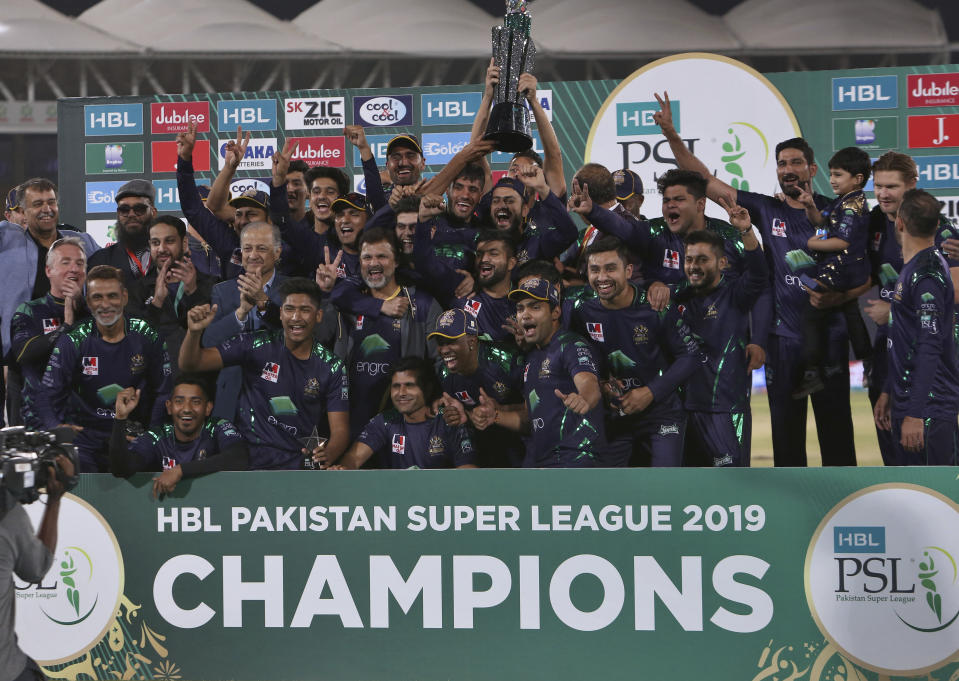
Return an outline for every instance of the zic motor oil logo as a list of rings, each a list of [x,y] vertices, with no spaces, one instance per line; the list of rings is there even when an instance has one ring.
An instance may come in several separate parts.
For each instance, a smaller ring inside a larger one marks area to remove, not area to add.
[[[123,592],[124,574],[122,558],[115,536],[107,523],[93,507],[75,496],[67,494],[63,498],[59,517],[58,542],[52,566],[39,584],[16,583],[16,628],[21,648],[41,664],[46,665],[68,662],[88,651],[101,640],[113,622]],[[44,504],[35,503],[25,508],[35,527],[39,526]]]
[[[955,502],[927,488],[904,484],[871,486],[843,500],[820,523],[807,550],[805,566],[806,595],[810,610],[823,635],[851,660],[865,668],[884,674],[910,676],[930,672],[950,660],[959,650],[959,508]]]
[[[654,96],[668,91],[672,106],[673,123],[683,142],[719,179],[738,189],[771,194],[777,191],[775,149],[776,143],[800,135],[798,123],[789,105],[778,90],[760,73],[733,59],[707,53],[691,53],[664,58],[647,65],[627,77],[607,98],[594,119],[587,142],[585,157],[587,161],[601,164],[611,170],[631,169],[641,177],[648,193],[656,193],[656,179],[677,165],[669,145],[653,117],[660,108]],[[726,219],[725,211],[707,204],[707,214]],[[658,201],[644,204],[644,213],[656,216],[658,207]]]

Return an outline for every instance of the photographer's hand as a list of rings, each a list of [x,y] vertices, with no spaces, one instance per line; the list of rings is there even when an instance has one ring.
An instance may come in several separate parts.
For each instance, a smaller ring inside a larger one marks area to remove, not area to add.
[[[47,495],[47,502],[37,535],[39,539],[53,554],[56,550],[57,540],[57,523],[60,504],[60,500],[65,491],[65,487],[56,474],[56,469],[52,466],[48,466]],[[65,479],[73,476],[75,472],[73,463],[63,454],[56,457],[56,464],[63,472]]]

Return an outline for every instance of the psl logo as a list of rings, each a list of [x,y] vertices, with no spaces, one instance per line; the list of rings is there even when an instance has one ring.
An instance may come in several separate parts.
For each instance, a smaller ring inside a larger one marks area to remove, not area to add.
[[[824,636],[847,658],[882,675],[913,676],[933,671],[959,652],[959,575],[955,557],[959,552],[959,508],[954,501],[930,489],[908,484],[887,484],[870,487],[842,500],[819,525],[806,553],[805,573],[809,608]],[[855,626],[868,620],[869,627]]]

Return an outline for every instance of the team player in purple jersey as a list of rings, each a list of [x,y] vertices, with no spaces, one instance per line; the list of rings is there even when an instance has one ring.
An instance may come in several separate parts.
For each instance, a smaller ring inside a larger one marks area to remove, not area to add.
[[[394,469],[423,468],[476,468],[476,453],[466,426],[449,426],[441,415],[431,415],[430,404],[440,396],[440,389],[429,361],[418,357],[407,357],[398,362],[390,373],[390,398],[393,408],[376,416],[369,422],[341,460],[332,467],[338,469],[358,469],[374,456],[388,463],[385,467]]]
[[[897,152],[886,152],[873,164],[874,190],[878,205],[870,212],[869,239],[869,252],[873,280],[878,283],[878,299],[868,299],[865,310],[876,325],[876,335],[874,341],[872,371],[868,378],[869,399],[874,407],[884,387],[888,373],[887,334],[891,303],[894,295],[895,285],[903,266],[902,249],[896,237],[896,216],[906,191],[915,188],[918,178],[918,171],[915,161],[907,155]],[[955,230],[944,215],[940,217],[935,243],[942,251],[949,265],[954,288],[959,280],[959,252],[946,247],[955,237]],[[893,445],[891,430],[876,427],[882,461],[887,465],[894,465],[899,448]]]
[[[904,264],[894,287],[888,331],[888,377],[874,410],[877,427],[892,431],[895,465],[957,465],[959,461],[959,428],[956,421],[959,408],[959,368],[957,364],[955,328],[955,293],[948,265],[935,245],[941,207],[935,197],[921,190],[911,189],[905,193],[896,220],[896,233],[901,245]]]
[[[818,307],[835,307],[858,297],[868,289],[869,285],[843,292],[807,292],[789,266],[785,256],[790,250],[807,249],[808,240],[816,232],[798,198],[802,189],[811,192],[811,180],[818,170],[811,147],[800,137],[781,142],[776,146],[777,178],[785,196],[781,198],[735,189],[712,175],[708,168],[688,149],[674,127],[668,97],[657,96],[661,109],[654,115],[680,168],[695,171],[708,178],[707,196],[716,202],[721,196],[730,204],[746,208],[761,236],[772,283],[774,302],[774,318],[766,349],[765,371],[770,412],[775,466],[803,466],[807,465],[806,430],[807,400],[793,400],[792,394],[802,377],[802,353],[801,314],[808,300]],[[825,389],[811,396],[819,439],[823,465],[855,465],[855,447],[849,395],[848,342],[841,313],[833,314],[824,374]],[[815,205],[821,209],[831,201],[825,196],[814,194]]]
[[[704,230],[687,234],[684,267],[689,286],[677,296],[683,318],[699,341],[706,356],[705,367],[692,374],[686,385],[685,406],[688,419],[685,465],[750,466],[751,416],[749,399],[751,379],[746,352],[748,333],[749,311],[769,281],[765,258],[750,224],[750,216],[744,208],[729,204],[721,197],[721,203],[729,214],[730,222],[739,232],[744,244],[745,273],[739,277],[727,277],[722,273],[726,265],[723,240],[713,232]]]
[[[116,395],[128,386],[141,391],[142,397],[133,418],[141,425],[158,425],[163,419],[163,401],[169,393],[172,369],[165,345],[155,330],[143,320],[125,317],[123,311],[127,301],[122,272],[116,268],[105,265],[92,268],[86,278],[86,302],[92,316],[58,339],[37,392],[36,411],[42,428],[48,430],[67,424],[78,431],[75,442],[81,472],[105,472],[108,467],[108,443],[113,424]]]
[[[479,330],[475,318],[464,309],[449,309],[441,315],[434,330],[428,337],[436,341],[440,358],[438,372],[443,392],[442,408],[448,425],[464,425],[477,418],[474,414],[482,401],[494,401],[498,409],[520,409],[522,404],[521,381],[522,366],[516,352],[481,341],[478,337]],[[494,425],[477,432],[474,439],[480,467],[518,467],[523,463],[524,447],[518,435]]]
[[[515,245],[508,236],[498,231],[484,230],[477,238],[475,281],[477,289],[475,293],[455,300],[452,307],[464,310],[476,319],[480,339],[499,345],[515,348],[514,336],[507,325],[507,319],[513,315],[513,306],[507,297],[510,290],[513,273],[516,266]]]
[[[587,248],[587,276],[598,298],[578,300],[573,312],[572,330],[590,339],[603,368],[604,389],[610,402],[606,427],[608,446],[599,462],[611,466],[682,466],[683,446],[686,420],[677,389],[701,367],[704,359],[696,342],[674,305],[657,312],[651,307],[644,292],[629,281],[632,269],[623,243],[614,237],[603,237]]]
[[[110,470],[115,476],[125,477],[134,473],[148,471],[161,473],[153,481],[153,496],[172,492],[180,480],[222,470],[246,470],[248,465],[248,446],[230,421],[209,418],[213,405],[206,382],[200,377],[181,374],[174,382],[172,394],[164,405],[171,421],[142,434],[130,443],[126,437],[126,419],[136,407],[141,393],[129,387],[118,393],[115,407],[116,417],[110,443]]]
[[[509,296],[517,304],[517,322],[530,349],[523,374],[525,409],[521,411],[490,409],[489,399],[482,399],[481,404],[491,416],[483,421],[473,423],[480,428],[496,423],[515,431],[529,434],[524,467],[594,467],[606,446],[603,406],[597,366],[591,348],[581,336],[560,328],[561,307],[556,287],[546,279],[530,278],[520,284]]]
[[[364,286],[360,296],[376,306],[383,302],[392,303],[398,299],[405,301],[398,317],[380,314],[375,316],[342,314],[335,349],[336,356],[347,359],[349,382],[356,396],[363,396],[351,405],[351,433],[356,436],[381,407],[381,398],[388,388],[389,372],[393,363],[406,356],[435,356],[435,347],[427,342],[427,334],[443,311],[433,298],[422,289],[397,282],[397,261],[399,246],[393,230],[374,228],[365,231],[360,240],[360,273]],[[337,288],[348,285],[348,281],[337,284]]]
[[[654,310],[662,310],[674,294],[687,285],[683,272],[685,236],[692,231],[707,230],[718,234],[723,240],[729,277],[744,274],[743,243],[737,231],[727,221],[705,216],[707,180],[698,172],[672,169],[660,176],[656,184],[662,196],[663,217],[652,220],[638,220],[621,206],[614,206],[607,210],[591,200],[591,189],[574,182],[568,205],[571,211],[579,213],[600,231],[618,237],[633,253],[642,271],[642,278],[646,285],[646,296]],[[772,294],[767,291],[760,296],[751,312],[752,324],[751,342],[746,346],[751,369],[758,369],[765,360],[765,351],[772,315]]]
[[[240,365],[243,375],[236,424],[250,446],[250,469],[297,469],[303,467],[304,454],[316,456],[325,450],[333,457],[338,457],[349,443],[349,393],[344,363],[314,339],[313,329],[322,320],[321,291],[313,281],[292,277],[281,284],[280,331],[263,330],[229,339],[212,348],[200,348],[200,337],[216,311],[208,306],[199,306],[189,311],[188,330],[180,352],[180,367],[186,371],[215,371],[227,366]],[[310,453],[303,449],[303,442],[319,436],[329,439]]]
[[[40,419],[36,411],[36,393],[53,349],[62,334],[73,329],[74,325],[88,316],[82,293],[86,272],[86,259],[83,240],[75,237],[67,237],[53,242],[46,256],[46,274],[50,283],[50,291],[42,297],[21,304],[14,315],[11,325],[10,374],[20,373],[20,380],[10,381],[16,385],[22,385],[22,400],[20,414],[10,414],[9,425],[25,424],[30,429],[40,428]]]

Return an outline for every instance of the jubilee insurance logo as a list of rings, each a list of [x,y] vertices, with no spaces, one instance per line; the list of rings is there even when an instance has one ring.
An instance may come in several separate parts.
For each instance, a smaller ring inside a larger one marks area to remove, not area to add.
[[[77,497],[67,494],[63,496],[59,518],[58,543],[51,568],[39,585],[16,582],[16,628],[21,648],[42,665],[57,664],[74,660],[100,642],[115,619],[123,591],[124,573],[122,558],[116,539],[109,525],[93,507]],[[38,528],[44,505],[38,502],[25,507],[34,526]]]
[[[805,565],[806,594],[811,613],[824,636],[838,647],[842,654],[863,667],[883,674],[909,676],[930,672],[944,664],[959,652],[959,505],[931,489],[905,484],[887,484],[869,487],[843,500],[820,522],[807,551]]]

